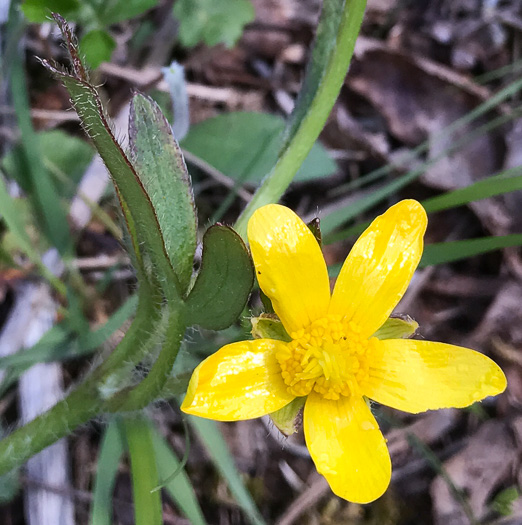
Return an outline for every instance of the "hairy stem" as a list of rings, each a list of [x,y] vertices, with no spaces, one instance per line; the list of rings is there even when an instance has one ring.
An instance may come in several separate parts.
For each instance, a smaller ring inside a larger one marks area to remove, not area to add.
[[[178,304],[176,308],[170,308],[168,323],[165,335],[165,342],[158,358],[152,367],[147,377],[131,390],[122,391],[117,394],[107,402],[106,408],[110,412],[139,410],[145,407],[160,396],[171,374],[186,328],[186,323],[184,317],[184,308],[182,304]]]
[[[316,90],[311,97],[303,96],[293,112],[299,116],[290,123],[291,135],[271,173],[267,176],[235,224],[236,231],[245,239],[248,220],[256,209],[266,204],[277,202],[286,190],[317,139],[336,100],[342,86],[350,63],[366,5],[366,0],[344,0],[335,42],[330,48],[329,56],[322,56],[321,60],[328,59]],[[335,15],[335,9],[326,5],[327,1],[333,5],[340,0],[326,0],[322,11]],[[322,38],[328,38],[328,31],[321,31],[315,44],[315,48],[322,48]],[[312,63],[311,68],[311,75],[321,75]],[[335,21],[325,19],[325,25],[335,24]]]
[[[155,307],[152,301],[153,296],[148,287],[140,291],[140,299],[135,320],[111,357],[92,372],[90,376],[72,392],[46,412],[12,433],[0,442],[0,475],[4,474],[17,467],[42,450],[70,433],[79,426],[87,422],[101,412],[106,401],[99,387],[99,382],[103,381],[103,377],[124,364],[130,355],[136,352],[136,348],[140,349],[150,335],[151,326],[151,320]],[[110,362],[111,367],[106,366]]]

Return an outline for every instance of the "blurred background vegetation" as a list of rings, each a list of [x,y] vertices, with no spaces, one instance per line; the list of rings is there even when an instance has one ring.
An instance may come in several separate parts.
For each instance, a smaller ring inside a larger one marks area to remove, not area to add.
[[[522,523],[521,469],[522,431],[522,105],[522,3],[518,0],[370,0],[351,69],[324,131],[282,200],[307,220],[320,217],[325,253],[333,278],[356,236],[373,217],[401,198],[416,198],[424,203],[430,218],[425,256],[397,312],[411,315],[420,323],[420,336],[475,348],[494,357],[504,368],[510,385],[502,396],[462,411],[446,410],[414,416],[375,407],[391,451],[394,468],[392,487],[379,501],[364,507],[339,500],[315,471],[299,433],[286,440],[262,420],[223,425],[192,418],[187,426],[180,416],[175,397],[130,418],[95,421],[31,460],[25,469],[0,479],[0,522],[7,524],[133,524],[135,508],[161,513],[164,524],[417,524]],[[68,65],[59,32],[48,16],[56,10],[74,25],[81,50],[106,103],[117,136],[125,141],[129,100],[134,89],[146,92],[159,103],[174,126],[191,174],[201,231],[216,221],[232,225],[261,180],[273,166],[282,141],[281,134],[299,89],[321,6],[319,0],[33,0],[0,2],[0,410],[4,433],[46,409],[120,340],[136,308],[134,271],[126,254],[116,199],[102,163],[86,139],[65,89],[46,72],[36,57]],[[194,329],[187,336],[171,379],[173,396],[181,393],[195,364],[225,343],[245,338],[250,330],[248,316],[262,311],[256,292],[239,322],[221,333]],[[138,491],[142,478],[165,487],[161,492]]]

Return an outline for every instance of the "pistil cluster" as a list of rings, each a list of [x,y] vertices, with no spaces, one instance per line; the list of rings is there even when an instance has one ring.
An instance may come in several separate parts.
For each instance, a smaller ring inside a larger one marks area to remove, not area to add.
[[[325,399],[338,400],[341,396],[362,395],[361,384],[368,379],[370,355],[377,339],[373,338],[362,338],[356,323],[343,321],[340,316],[329,315],[313,322],[306,328],[290,334],[292,341],[278,351],[276,357],[281,367],[282,375],[289,392],[296,396],[306,396],[313,390],[322,395]]]

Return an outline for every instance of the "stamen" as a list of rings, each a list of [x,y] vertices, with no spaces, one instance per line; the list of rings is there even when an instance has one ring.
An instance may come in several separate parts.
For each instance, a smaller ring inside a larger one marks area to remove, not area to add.
[[[346,323],[338,316],[329,316],[317,320],[307,327],[291,334],[293,340],[277,352],[276,357],[281,366],[283,378],[291,394],[298,396],[307,395],[313,390],[322,395],[327,399],[337,399],[341,396],[362,395],[360,384],[369,379],[369,364],[372,360],[375,345],[373,338],[368,340],[361,337],[359,327],[351,321]]]

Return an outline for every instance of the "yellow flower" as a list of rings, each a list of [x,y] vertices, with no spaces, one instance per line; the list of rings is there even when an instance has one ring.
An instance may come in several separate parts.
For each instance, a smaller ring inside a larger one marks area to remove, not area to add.
[[[473,350],[441,343],[408,339],[378,339],[372,335],[384,324],[404,293],[421,257],[427,218],[423,207],[415,200],[403,200],[376,219],[358,240],[347,257],[331,295],[326,264],[316,239],[299,217],[282,205],[267,205],[257,210],[249,221],[248,236],[260,287],[271,300],[275,310],[292,340],[260,339],[229,344],[202,362],[193,373],[182,408],[186,413],[222,421],[234,421],[259,417],[277,411],[298,397],[306,396],[303,425],[307,446],[318,471],[326,478],[335,494],[350,501],[367,503],[381,496],[391,481],[391,463],[385,440],[369,407],[369,399],[396,409],[413,413],[447,407],[465,407],[483,398],[503,392],[507,381],[500,368],[486,356]]]

